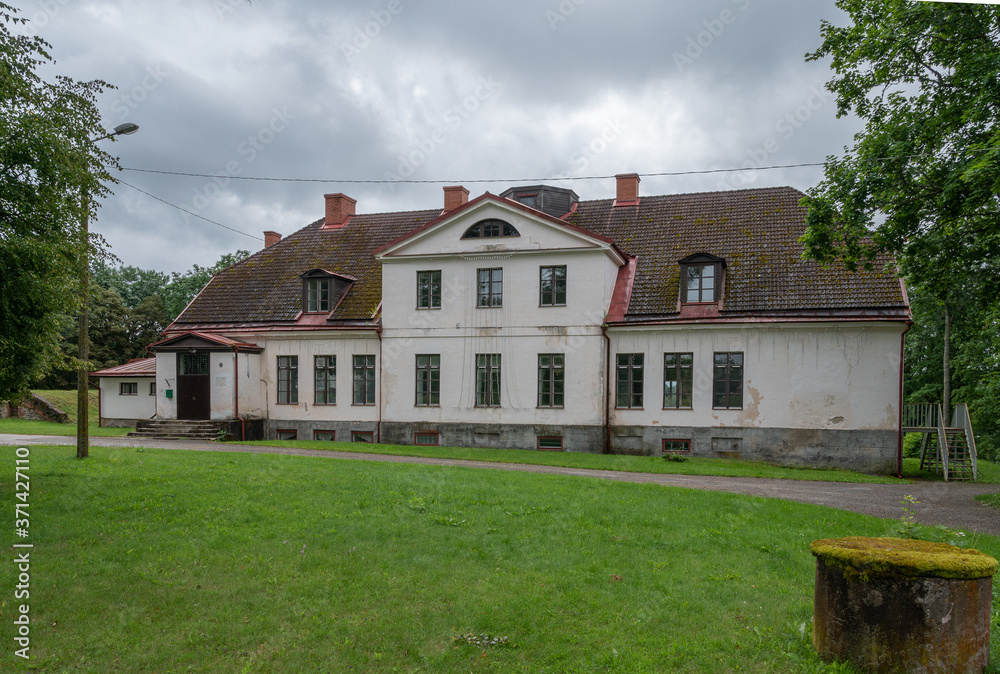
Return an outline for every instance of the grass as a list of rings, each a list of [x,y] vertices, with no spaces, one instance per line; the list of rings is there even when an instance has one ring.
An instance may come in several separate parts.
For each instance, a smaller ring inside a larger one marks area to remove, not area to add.
[[[77,434],[77,391],[37,390],[34,393],[44,398],[66,413],[69,418],[67,423],[59,423],[19,419],[0,419],[0,433],[36,435],[49,435],[72,436]],[[119,437],[127,434],[132,428],[99,427],[98,392],[92,389],[88,394],[89,412],[89,435],[96,437]]]
[[[63,448],[35,447],[30,453],[31,662],[15,658],[10,642],[0,655],[0,670],[46,672],[297,672],[301,671],[642,672],[829,672],[849,670],[819,662],[808,643],[815,564],[807,546],[813,538],[883,534],[889,522],[823,507],[735,495],[582,478],[418,465],[318,461],[307,457],[95,448],[87,461],[69,458]],[[12,625],[17,568],[0,564],[0,622]],[[13,501],[14,448],[0,448],[0,493],[5,504]],[[1000,600],[994,600],[993,663],[1000,660]],[[1000,538],[974,535],[976,548],[1000,555]],[[469,634],[508,640],[485,646],[458,637]]]
[[[667,461],[659,457],[607,455],[579,452],[550,452],[531,450],[416,446],[320,441],[286,441],[269,440],[240,443],[252,445],[288,447],[345,452],[361,452],[407,456],[554,466],[583,469],[650,473],[744,477],[758,477],[862,483],[901,483],[896,477],[868,475],[848,470],[787,467],[752,461],[690,457],[684,462]]]

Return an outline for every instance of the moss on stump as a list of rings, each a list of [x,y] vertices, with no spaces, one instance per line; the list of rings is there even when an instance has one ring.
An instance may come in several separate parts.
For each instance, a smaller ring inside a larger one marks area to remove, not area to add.
[[[862,536],[849,536],[845,538],[824,538],[811,543],[808,548],[815,556],[828,564],[842,568],[846,574],[866,578],[896,576],[908,576],[912,578],[952,578],[958,580],[972,580],[993,576],[997,571],[997,560],[977,550],[965,550],[946,543],[934,543],[901,538],[869,538]]]

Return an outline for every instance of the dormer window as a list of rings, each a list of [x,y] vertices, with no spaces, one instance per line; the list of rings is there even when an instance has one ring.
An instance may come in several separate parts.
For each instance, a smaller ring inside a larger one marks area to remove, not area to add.
[[[716,303],[720,300],[725,264],[724,259],[705,253],[699,253],[685,258],[679,261],[681,268],[681,303]]]
[[[302,292],[302,312],[306,314],[315,313],[328,313],[334,310],[338,303],[353,281],[353,277],[320,269],[313,269],[301,275],[303,283]]]
[[[318,278],[305,280],[305,313],[330,312],[330,278]]]
[[[511,224],[499,219],[484,219],[472,225],[463,235],[461,239],[500,237],[514,237],[519,236],[519,233]]]

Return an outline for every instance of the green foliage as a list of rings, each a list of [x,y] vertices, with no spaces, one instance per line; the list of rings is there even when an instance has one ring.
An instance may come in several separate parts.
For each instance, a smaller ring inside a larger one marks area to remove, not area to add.
[[[106,260],[98,259],[91,262],[91,277],[93,282],[108,290],[112,290],[117,293],[127,307],[134,308],[153,295],[161,295],[170,278],[168,275],[154,270],[146,270],[133,266],[111,267]]]
[[[850,15],[851,25],[842,28],[823,21],[821,46],[807,57],[810,61],[830,57],[835,75],[827,87],[837,96],[838,116],[854,113],[867,124],[846,156],[828,160],[825,178],[804,200],[809,209],[806,254],[821,261],[842,260],[850,266],[874,264],[883,251],[901,255],[905,271],[923,280],[941,279],[963,266],[995,259],[1000,248],[996,191],[1000,176],[1000,89],[994,85],[1000,50],[1000,9],[990,6],[947,3],[915,3],[904,0],[838,0],[837,5]]]
[[[109,167],[117,167],[116,161],[91,140],[104,134],[95,102],[97,95],[111,86],[101,81],[79,82],[59,75],[53,82],[44,81],[37,71],[52,64],[48,44],[38,37],[14,34],[10,29],[26,21],[10,6],[0,2],[0,176],[0,304],[0,399],[19,399],[29,387],[62,360],[58,346],[62,315],[74,313],[79,301],[78,281],[87,249],[99,248],[99,237],[83,238],[84,219],[96,215],[97,199],[108,193]]]

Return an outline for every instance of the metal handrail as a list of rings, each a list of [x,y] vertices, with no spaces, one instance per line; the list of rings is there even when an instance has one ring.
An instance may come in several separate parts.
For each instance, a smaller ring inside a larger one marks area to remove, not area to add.
[[[931,429],[937,426],[938,422],[941,418],[941,405],[932,403],[912,403],[910,404],[904,404],[902,426],[905,428],[926,428]]]
[[[955,407],[952,421],[954,425],[963,428],[966,436],[972,469],[973,480],[978,480],[977,457],[974,435],[971,425],[971,418],[968,409],[967,404],[959,403]]]
[[[947,437],[943,421],[943,415],[940,409],[940,405],[938,405],[937,427],[939,460],[943,469],[943,475],[944,481],[949,481],[949,448],[947,442]]]

